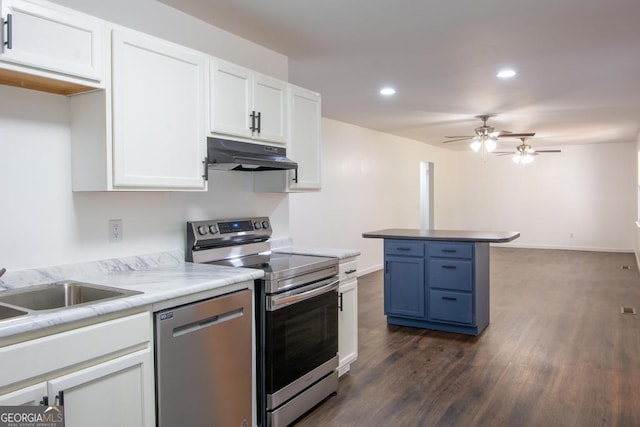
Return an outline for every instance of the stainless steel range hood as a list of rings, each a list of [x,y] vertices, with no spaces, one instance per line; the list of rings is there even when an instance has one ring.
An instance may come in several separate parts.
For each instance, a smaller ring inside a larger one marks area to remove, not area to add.
[[[248,143],[225,139],[208,137],[207,139],[208,165],[210,169],[221,170],[255,171],[276,170],[289,170],[298,168],[298,164],[286,157],[286,149],[283,147],[277,147],[260,144]]]

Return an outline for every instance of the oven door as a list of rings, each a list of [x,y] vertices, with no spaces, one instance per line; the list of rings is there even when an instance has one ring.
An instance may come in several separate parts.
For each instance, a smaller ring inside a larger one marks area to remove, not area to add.
[[[296,294],[294,290],[283,294],[267,295],[265,354],[266,360],[265,384],[267,395],[272,395],[294,381],[336,357],[338,344],[338,298],[337,293],[338,281],[335,277],[318,283],[313,287],[305,286]],[[280,396],[277,401],[287,400],[288,396]],[[278,405],[271,399],[267,400],[271,400],[270,409]]]

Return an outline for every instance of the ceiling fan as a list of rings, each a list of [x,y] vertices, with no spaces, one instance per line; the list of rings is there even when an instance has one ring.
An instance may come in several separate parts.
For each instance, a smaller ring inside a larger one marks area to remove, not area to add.
[[[534,136],[536,133],[515,133],[508,131],[495,131],[494,127],[487,125],[487,120],[495,115],[487,114],[475,116],[483,122],[482,126],[475,128],[475,136],[445,136],[445,138],[453,138],[442,143],[458,142],[466,140],[473,140],[470,146],[474,152],[482,151],[483,160],[485,157],[487,152],[493,152],[497,146],[497,138],[523,138]]]
[[[494,154],[500,156],[509,155],[513,155],[512,160],[516,163],[526,164],[530,163],[534,160],[534,156],[536,156],[541,153],[560,153],[562,150],[535,150],[528,144],[526,144],[526,137],[521,137],[522,144],[518,145],[516,148],[515,154],[513,151],[507,152],[495,152]]]

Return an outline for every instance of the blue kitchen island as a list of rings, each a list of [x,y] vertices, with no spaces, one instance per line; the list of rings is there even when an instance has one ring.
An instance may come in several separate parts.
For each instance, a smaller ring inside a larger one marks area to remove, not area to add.
[[[479,335],[490,322],[490,263],[489,244],[510,242],[521,235],[517,232],[496,232],[420,229],[387,229],[363,233],[364,238],[384,238],[384,309],[388,324],[439,330],[474,335]]]

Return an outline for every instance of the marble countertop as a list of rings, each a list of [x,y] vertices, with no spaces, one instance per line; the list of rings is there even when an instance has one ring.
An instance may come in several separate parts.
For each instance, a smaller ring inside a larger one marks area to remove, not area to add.
[[[170,252],[69,265],[18,271],[8,271],[0,280],[0,294],[5,290],[16,289],[64,280],[73,280],[139,291],[143,293],[117,299],[64,309],[35,312],[28,315],[0,321],[0,338],[36,331],[51,327],[130,309],[150,305],[201,292],[218,290],[219,294],[238,289],[237,284],[260,278],[264,275],[263,270],[184,263],[184,254],[180,251]]]
[[[505,243],[514,240],[520,236],[520,232],[482,231],[456,230],[417,229],[397,229],[388,229],[363,233],[362,236],[366,238],[400,239],[417,240],[446,241],[474,242]]]
[[[273,249],[273,252],[285,253],[302,255],[321,256],[343,259],[354,257],[360,255],[360,251],[356,249],[317,247],[297,246],[291,245],[293,246],[286,246]]]

